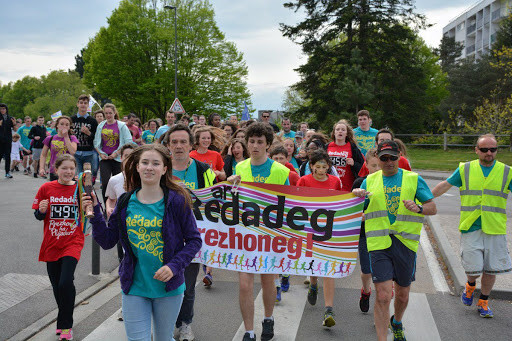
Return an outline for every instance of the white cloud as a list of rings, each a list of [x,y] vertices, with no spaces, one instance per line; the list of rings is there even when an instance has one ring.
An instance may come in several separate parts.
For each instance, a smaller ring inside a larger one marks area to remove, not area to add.
[[[429,10],[424,13],[427,18],[428,22],[434,25],[429,28],[425,30],[420,31],[420,36],[424,39],[428,46],[433,47],[438,47],[442,38],[442,30],[451,20],[455,18],[462,13],[467,9],[467,5],[463,5],[465,6],[460,6],[441,8],[433,10]]]

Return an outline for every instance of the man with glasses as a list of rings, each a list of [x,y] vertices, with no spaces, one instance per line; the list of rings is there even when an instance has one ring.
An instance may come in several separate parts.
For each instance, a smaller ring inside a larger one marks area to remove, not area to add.
[[[433,195],[424,180],[416,173],[401,169],[397,166],[400,153],[397,143],[390,140],[386,140],[378,145],[377,151],[378,161],[381,170],[371,174],[362,182],[361,187],[353,190],[353,194],[359,197],[366,197],[368,205],[364,213],[367,246],[370,256],[372,278],[377,292],[374,313],[374,319],[378,340],[383,341],[387,339],[387,326],[394,333],[394,340],[405,340],[402,321],[409,299],[410,286],[415,277],[416,254],[419,244],[420,235],[423,224],[423,215],[436,215],[436,206],[433,200]],[[395,288],[394,315],[389,318],[389,307],[392,296],[392,281],[396,283]],[[416,200],[421,203],[417,205]]]
[[[488,299],[496,278],[496,274],[508,273],[512,271],[512,265],[508,250],[506,236],[506,227],[507,219],[506,210],[508,193],[512,188],[512,173],[510,167],[496,160],[497,148],[497,139],[491,134],[479,136],[475,149],[479,159],[464,163],[460,163],[459,168],[446,180],[438,184],[433,190],[433,195],[437,197],[445,193],[453,186],[460,187],[461,207],[459,229],[461,233],[462,264],[467,276],[467,282],[461,297],[462,303],[468,306],[472,306],[477,277],[481,277],[481,292],[477,306],[480,317],[493,318],[493,311],[489,308]]]
[[[270,112],[263,112],[261,116],[261,122],[269,124],[273,129],[274,133],[279,133],[279,127],[275,124],[270,122]]]

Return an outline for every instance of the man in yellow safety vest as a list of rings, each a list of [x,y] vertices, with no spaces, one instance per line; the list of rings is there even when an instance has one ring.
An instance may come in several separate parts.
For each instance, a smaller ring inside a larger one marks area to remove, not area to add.
[[[433,190],[433,195],[437,197],[445,193],[453,186],[460,187],[461,207],[459,228],[461,235],[462,264],[467,276],[467,282],[461,296],[462,303],[468,306],[472,306],[477,277],[481,277],[481,293],[477,306],[480,317],[493,318],[493,313],[488,304],[488,299],[496,278],[496,274],[512,272],[512,265],[508,250],[506,236],[506,226],[507,218],[506,209],[508,194],[512,188],[512,174],[510,167],[496,160],[497,148],[497,139],[491,134],[479,136],[475,149],[479,159],[460,164],[457,170],[446,180],[438,184]]]
[[[368,205],[364,213],[366,238],[370,259],[372,278],[377,292],[374,313],[374,318],[378,340],[382,341],[387,339],[387,326],[394,333],[394,340],[405,340],[402,323],[402,319],[408,303],[411,282],[415,280],[416,253],[418,248],[421,230],[423,225],[423,215],[436,215],[436,206],[433,200],[433,196],[425,181],[416,173],[402,169],[398,167],[400,152],[397,143],[389,139],[378,144],[377,153],[381,170],[369,175],[363,182],[360,187],[353,190],[353,194],[359,197],[367,197]],[[392,281],[396,282],[395,289],[394,316],[389,317],[389,307],[392,297]],[[417,205],[416,200],[422,203]]]

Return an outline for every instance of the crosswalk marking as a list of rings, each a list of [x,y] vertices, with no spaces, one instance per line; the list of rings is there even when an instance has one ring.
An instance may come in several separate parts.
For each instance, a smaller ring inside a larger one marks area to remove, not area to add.
[[[307,291],[304,286],[291,286],[289,292],[283,293],[281,302],[280,302],[275,305],[273,314],[275,322],[275,332],[274,341],[291,341],[295,340],[300,323],[306,301]],[[262,290],[260,290],[255,300],[254,331],[258,339],[261,334],[262,328],[261,322],[264,317],[264,311],[262,295]],[[244,322],[243,321],[232,340],[235,341],[241,341],[245,332]]]

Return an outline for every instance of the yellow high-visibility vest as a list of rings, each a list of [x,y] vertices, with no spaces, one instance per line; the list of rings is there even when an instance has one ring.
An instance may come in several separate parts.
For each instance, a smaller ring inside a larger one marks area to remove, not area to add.
[[[467,231],[479,217],[481,217],[482,229],[485,234],[506,234],[506,224],[507,220],[506,207],[509,190],[509,185],[512,179],[512,173],[509,166],[497,161],[489,174],[487,178],[485,178],[478,159],[473,161],[459,164],[459,170],[462,181],[462,186],[460,187],[461,207],[459,230],[463,231]]]
[[[368,251],[381,250],[389,248],[392,243],[390,235],[392,234],[406,246],[413,251],[417,253],[424,216],[420,214],[409,211],[403,204],[403,200],[415,200],[419,174],[402,169],[403,173],[399,205],[395,222],[391,224],[388,217],[388,210],[386,204],[386,199],[384,188],[382,170],[368,176],[366,180],[367,187],[367,191],[372,193],[369,205],[365,213],[365,229]]]
[[[285,166],[276,161],[272,163],[270,174],[267,178],[264,183],[271,184],[275,184],[284,185],[289,175],[290,170]],[[251,167],[250,158],[241,162],[236,165],[236,174],[241,176],[241,181],[248,182],[255,182],[253,176]]]

